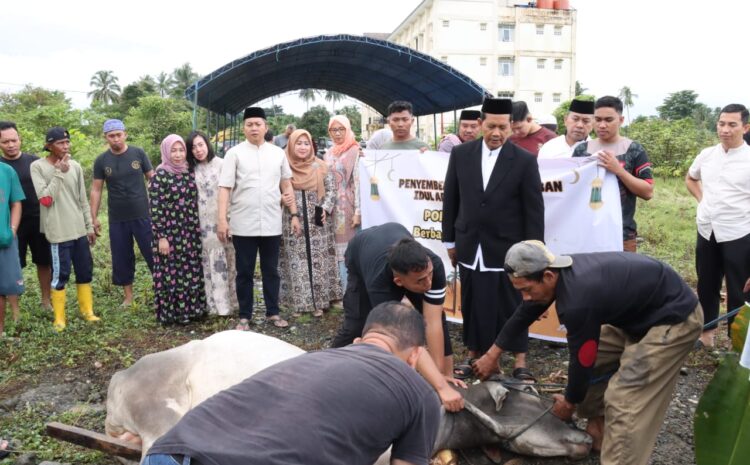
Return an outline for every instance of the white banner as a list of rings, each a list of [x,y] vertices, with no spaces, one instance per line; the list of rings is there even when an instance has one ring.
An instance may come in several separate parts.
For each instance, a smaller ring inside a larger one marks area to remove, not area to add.
[[[460,288],[455,288],[456,276],[442,242],[442,195],[449,154],[443,152],[393,151],[380,151],[366,150],[359,164],[362,220],[363,228],[390,222],[398,222],[412,232],[413,236],[443,259],[449,284],[445,305],[449,320],[460,321]],[[619,190],[615,176],[598,167],[594,158],[543,159],[539,161],[545,207],[545,243],[556,253],[572,253],[622,250],[622,221]],[[547,339],[557,340],[562,339],[554,336],[534,335]]]

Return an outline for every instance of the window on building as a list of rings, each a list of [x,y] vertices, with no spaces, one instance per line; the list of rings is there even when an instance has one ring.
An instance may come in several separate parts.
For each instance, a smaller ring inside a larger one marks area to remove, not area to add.
[[[440,60],[445,63],[447,63],[448,59],[448,57],[446,56],[441,56]]]
[[[546,63],[546,59],[537,59],[537,69],[545,69]]]
[[[554,63],[554,69],[560,70],[561,68],[562,70],[563,60],[561,59],[556,59]]]
[[[498,33],[500,42],[514,42],[514,32],[515,26],[510,24],[500,24],[498,27]]]
[[[561,101],[561,94],[559,93],[553,93],[553,103],[560,103]]]
[[[480,66],[486,66],[487,62],[487,58],[485,57],[480,57]]]
[[[500,76],[513,76],[513,58],[503,57],[498,59],[498,72]]]
[[[554,28],[554,35],[557,36],[561,36],[562,34],[562,26],[560,25],[556,25]]]
[[[502,98],[511,99],[514,97],[514,92],[512,91],[498,91],[497,94],[498,98]]]
[[[544,33],[544,24],[537,24],[536,27],[536,34],[539,35],[543,35]]]
[[[450,23],[449,20],[443,20],[442,22],[442,26],[445,27],[449,27]]]
[[[543,100],[543,94],[541,93],[535,93],[534,96],[534,102],[537,103],[541,103]]]
[[[480,23],[480,30],[482,31],[486,31],[487,27],[487,23]]]

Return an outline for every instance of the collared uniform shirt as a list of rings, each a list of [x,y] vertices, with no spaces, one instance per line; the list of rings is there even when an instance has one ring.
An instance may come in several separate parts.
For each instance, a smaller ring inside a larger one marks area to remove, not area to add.
[[[491,175],[499,156],[502,146],[491,151],[483,140],[482,147],[482,160],[481,167],[482,171],[483,189],[486,189]],[[496,272],[504,271],[504,268],[489,268],[484,265],[481,244],[479,244],[477,250],[474,262],[470,264],[459,262],[463,267],[473,270],[477,270],[481,272],[485,272],[489,271]],[[455,248],[455,243],[445,243],[446,248]]]
[[[219,186],[232,189],[228,210],[230,219],[229,226],[231,235],[250,237],[282,235],[282,214],[280,184],[282,179],[290,179],[292,175],[288,161],[283,150],[271,143],[263,143],[260,147],[245,141],[227,151],[219,180]]]
[[[541,159],[555,159],[572,157],[573,151],[578,144],[589,140],[587,136],[586,140],[576,142],[572,147],[568,145],[565,135],[562,135],[550,140],[543,145],[539,151],[538,158]]]
[[[750,233],[750,146],[744,143],[739,147],[725,151],[721,144],[704,149],[695,159],[689,169],[689,177],[701,181],[703,196],[698,206],[696,218],[698,233],[708,241],[713,232],[718,243],[739,239]]]

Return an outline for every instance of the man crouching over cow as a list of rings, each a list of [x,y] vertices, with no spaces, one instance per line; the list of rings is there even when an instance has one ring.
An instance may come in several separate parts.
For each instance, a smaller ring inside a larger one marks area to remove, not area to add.
[[[474,364],[474,371],[484,379],[497,369],[497,362],[509,337],[525,329],[544,313],[554,300],[561,323],[566,325],[570,357],[567,388],[564,396],[556,395],[552,413],[564,420],[569,420],[576,409],[580,417],[589,419],[587,431],[594,439],[593,449],[601,449],[601,465],[646,465],[672,395],[681,364],[702,332],[703,312],[694,293],[675,271],[665,264],[643,255],[624,252],[593,253],[555,256],[540,241],[524,241],[511,246],[505,258],[505,267],[515,288],[522,293],[523,302],[502,330],[492,348]]]
[[[396,302],[386,302],[377,306],[368,316],[362,336],[346,347],[305,354],[279,363],[208,399],[190,411],[168,432],[153,444],[142,465],[171,465],[318,464],[372,464],[387,448],[392,446],[391,464],[428,465],[440,421],[440,404],[434,390],[414,369],[425,344],[425,323],[417,311]]]

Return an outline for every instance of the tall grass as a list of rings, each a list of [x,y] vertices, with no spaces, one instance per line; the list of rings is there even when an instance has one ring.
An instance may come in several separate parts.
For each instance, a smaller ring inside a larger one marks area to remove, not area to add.
[[[638,251],[661,260],[669,264],[689,283],[694,286],[696,282],[695,264],[695,254],[696,230],[695,215],[697,203],[687,190],[682,178],[657,178],[655,182],[654,197],[649,201],[638,200],[636,215],[639,237],[642,238]]]

